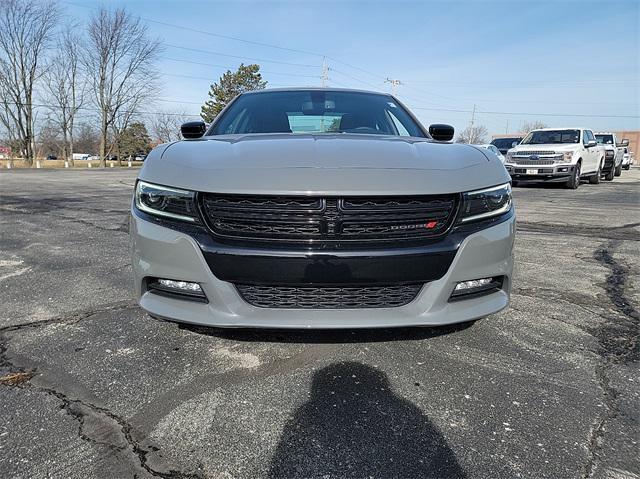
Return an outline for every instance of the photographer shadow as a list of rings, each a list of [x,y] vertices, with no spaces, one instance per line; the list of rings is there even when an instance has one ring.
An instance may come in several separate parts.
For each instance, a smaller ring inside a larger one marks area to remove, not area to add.
[[[357,362],[342,362],[325,367],[314,374],[309,401],[300,407],[285,427],[270,466],[268,477],[273,479],[314,478],[464,478],[465,474],[443,436],[417,406],[392,392],[386,374],[374,368]]]

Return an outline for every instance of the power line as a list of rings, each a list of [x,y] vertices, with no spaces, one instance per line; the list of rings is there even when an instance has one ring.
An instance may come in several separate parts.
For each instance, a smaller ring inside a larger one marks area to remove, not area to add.
[[[228,54],[220,52],[213,51],[194,48],[177,45],[166,43],[163,45],[173,48],[189,51],[208,54],[212,55],[216,55],[245,60],[256,61],[264,63],[271,63],[287,65],[300,67],[315,68],[319,68],[319,65],[306,64],[291,62],[282,61],[276,60],[270,60],[252,57],[248,57]]]
[[[591,114],[562,114],[554,113],[532,112],[511,112],[489,111],[484,111],[476,110],[476,113],[486,114],[507,115],[538,116],[561,117],[571,117],[604,118],[630,118],[635,119],[640,118],[640,115],[613,115]],[[411,109],[421,110],[443,111],[465,113],[472,113],[474,110],[451,109],[443,108],[421,107],[414,107]]]
[[[236,68],[233,66],[228,66],[209,63],[180,59],[173,58],[161,56],[160,59],[177,62],[184,63],[220,68],[231,69]],[[283,72],[279,72],[264,70],[260,70],[260,73],[268,74],[273,75],[279,75],[296,77],[311,78],[317,78],[317,75],[301,74]]]

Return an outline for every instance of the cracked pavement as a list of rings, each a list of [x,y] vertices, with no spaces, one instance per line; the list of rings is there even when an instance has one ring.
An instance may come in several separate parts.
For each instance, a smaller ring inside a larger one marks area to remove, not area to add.
[[[20,478],[343,478],[387,477],[546,478],[639,478],[639,362],[640,169],[634,168],[614,181],[567,190],[550,185],[514,188],[519,223],[512,308],[468,326],[370,331],[235,331],[183,326],[151,319],[132,302],[126,216],[136,171],[20,171],[0,172],[0,476]]]

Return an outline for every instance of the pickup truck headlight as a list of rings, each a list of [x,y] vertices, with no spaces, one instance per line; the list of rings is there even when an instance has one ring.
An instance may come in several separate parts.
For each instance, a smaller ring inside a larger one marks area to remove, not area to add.
[[[506,154],[506,160],[509,161],[511,160],[513,156],[513,152],[509,151]]]
[[[135,193],[135,204],[138,209],[151,215],[165,217],[183,221],[194,222],[199,222],[195,199],[195,192],[172,188],[153,184],[142,181],[137,181]]]
[[[460,221],[463,223],[484,219],[500,215],[509,211],[512,206],[512,201],[511,186],[509,182],[495,187],[464,193],[463,198]]]
[[[571,160],[573,156],[573,152],[571,151],[566,151],[568,152],[564,152],[564,159],[568,161],[570,161]]]

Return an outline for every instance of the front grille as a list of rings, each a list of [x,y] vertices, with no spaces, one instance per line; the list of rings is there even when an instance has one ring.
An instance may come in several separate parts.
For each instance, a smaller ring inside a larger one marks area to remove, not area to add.
[[[418,196],[360,197],[249,196],[245,195],[223,195],[206,193],[200,195],[201,208],[208,226],[218,238],[229,241],[282,241],[291,243],[318,244],[329,242],[361,242],[369,244],[378,241],[419,240],[433,238],[445,234],[454,220],[459,201],[459,194]]]
[[[535,151],[519,151],[513,152],[514,156],[523,156],[527,157],[532,155],[541,156],[552,156],[558,154],[554,151],[544,150],[537,151],[533,150]]]
[[[509,163],[513,163],[519,165],[531,165],[535,166],[540,165],[553,165],[556,161],[552,159],[543,159],[533,160],[526,158],[516,158],[518,157],[510,159]]]
[[[375,286],[358,286],[338,287],[328,286],[306,287],[280,286],[260,286],[235,284],[237,289],[243,299],[251,305],[262,308],[295,309],[352,309],[375,308],[390,308],[403,306],[413,301],[423,286],[423,284]]]

